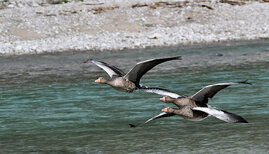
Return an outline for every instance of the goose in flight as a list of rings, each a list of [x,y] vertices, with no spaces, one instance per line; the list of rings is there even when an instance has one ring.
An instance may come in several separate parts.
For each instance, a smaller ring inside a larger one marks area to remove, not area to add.
[[[107,84],[116,89],[117,90],[130,93],[138,89],[140,89],[145,88],[139,84],[140,82],[141,77],[151,69],[157,65],[167,61],[174,60],[181,60],[181,56],[177,56],[175,57],[161,58],[148,60],[137,63],[129,72],[125,74],[123,71],[118,68],[114,66],[112,66],[104,62],[91,59],[90,61],[102,69],[107,72],[111,79],[112,80],[108,80],[103,77],[99,77],[95,82],[100,83]]]
[[[241,81],[237,82],[221,83],[210,85],[209,85],[200,90],[190,97],[179,94],[174,93],[164,89],[153,88],[143,89],[142,90],[150,93],[154,93],[165,96],[159,99],[166,103],[172,103],[178,107],[176,108],[167,107],[161,110],[163,111],[163,112],[149,119],[145,122],[141,124],[137,125],[141,126],[151,121],[159,118],[168,117],[176,115],[180,116],[187,120],[196,121],[200,121],[210,116],[213,116],[219,119],[229,123],[248,123],[245,119],[238,115],[222,110],[216,109],[216,108],[209,105],[208,104],[208,99],[214,97],[216,93],[225,88],[231,85],[240,84],[250,84],[249,82],[245,81]],[[132,124],[128,124],[132,127],[136,127],[137,126]]]

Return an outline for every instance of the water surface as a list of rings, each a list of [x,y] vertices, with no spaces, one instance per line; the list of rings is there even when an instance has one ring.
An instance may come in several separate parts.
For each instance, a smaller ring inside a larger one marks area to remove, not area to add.
[[[29,56],[4,57],[0,58],[0,142],[1,152],[8,153],[22,152],[55,153],[130,153],[134,152],[143,153],[154,153],[158,152],[165,153],[203,153],[207,152],[216,153],[230,152],[235,153],[267,153],[269,149],[268,135],[269,131],[269,98],[268,94],[269,88],[269,62],[261,60],[256,62],[243,62],[235,65],[225,64],[214,62],[231,53],[239,57],[243,54],[247,54],[251,56],[266,52],[269,48],[269,43],[252,42],[227,45],[196,47],[167,48],[159,49],[135,50],[123,52],[85,53],[46,54]],[[138,124],[155,115],[160,113],[162,108],[173,105],[159,101],[160,96],[138,92],[130,94],[119,92],[107,86],[93,83],[98,76],[107,76],[103,71],[91,64],[86,64],[81,62],[89,57],[110,62],[119,66],[125,64],[122,69],[127,70],[138,61],[152,57],[174,56],[181,55],[189,60],[194,57],[209,57],[205,66],[199,63],[194,67],[189,67],[187,62],[170,62],[160,65],[144,76],[141,81],[144,85],[164,88],[187,95],[192,95],[206,85],[222,82],[235,81],[248,79],[253,85],[237,85],[228,87],[217,94],[209,103],[213,106],[240,115],[250,122],[246,124],[229,124],[212,117],[200,122],[187,121],[179,117],[174,117],[159,119],[139,128],[129,128],[128,123]],[[225,55],[217,58],[215,53],[221,53]]]

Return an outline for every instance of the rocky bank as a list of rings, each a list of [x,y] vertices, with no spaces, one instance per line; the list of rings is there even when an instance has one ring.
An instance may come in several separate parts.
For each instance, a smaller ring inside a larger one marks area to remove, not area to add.
[[[262,1],[199,0],[193,1],[171,0],[134,0],[130,1],[122,0],[53,0],[5,0],[0,3],[0,55],[10,55],[35,54],[49,52],[62,52],[70,50],[117,50],[152,47],[181,45],[184,44],[209,43],[238,40],[246,40],[269,39],[269,3]]]

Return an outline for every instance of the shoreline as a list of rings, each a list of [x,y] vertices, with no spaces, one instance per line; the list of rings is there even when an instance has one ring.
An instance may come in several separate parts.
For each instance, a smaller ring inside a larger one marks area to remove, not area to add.
[[[181,1],[159,1],[155,0],[126,2],[123,0],[110,1],[106,0],[100,0],[90,1],[84,0],[83,2],[79,1],[64,4],[50,5],[52,4],[40,5],[36,4],[32,6],[25,5],[11,6],[0,9],[0,21],[2,24],[0,27],[0,56],[31,54],[50,53],[70,51],[107,51],[131,49],[143,49],[147,48],[180,46],[200,44],[205,45],[217,42],[223,42],[269,40],[269,3],[261,2],[246,2],[233,5],[226,3],[201,1],[197,2],[185,3]],[[93,3],[97,5],[89,5]],[[24,3],[28,4],[26,0]]]
[[[267,66],[269,61],[269,42],[265,41],[252,41],[250,42],[246,41],[242,42],[238,42],[222,43],[206,45],[199,45],[175,47],[154,48],[140,49],[126,49],[122,51],[105,51],[101,52],[97,51],[72,51],[48,53],[16,55],[8,56],[0,56],[0,62],[1,68],[0,75],[4,76],[20,72],[20,73],[41,71],[41,74],[45,73],[51,74],[58,73],[66,75],[66,70],[76,74],[75,72],[82,72],[86,74],[99,71],[101,69],[90,63],[83,63],[88,59],[94,59],[104,61],[115,66],[117,66],[124,70],[127,70],[133,66],[138,62],[152,58],[172,56],[176,56],[178,55],[182,56],[182,60],[173,62],[169,66],[165,65],[161,65],[151,72],[159,71],[183,69],[191,69],[189,70],[214,68],[223,69],[230,67],[252,66],[258,64],[263,64]]]
[[[7,56],[0,56],[0,78],[2,79],[9,78],[8,82],[6,81],[4,85],[14,84],[33,83],[38,78],[42,78],[43,82],[52,81],[59,81],[62,79],[92,78],[97,78],[101,72],[101,74],[108,75],[102,70],[91,63],[84,63],[84,61],[90,58],[103,61],[119,68],[125,71],[127,71],[134,66],[137,62],[153,58],[179,55],[182,56],[182,60],[170,62],[166,65],[160,65],[149,72],[149,74],[158,72],[164,73],[169,72],[186,73],[186,71],[202,71],[206,72],[215,70],[220,71],[230,70],[236,68],[254,68],[258,67],[265,68],[269,67],[269,43],[257,41],[259,42],[236,42],[224,44],[213,44],[209,46],[187,46],[179,48],[175,47],[167,48],[149,49],[151,48],[138,50],[136,49],[120,51],[106,51],[102,52],[94,51],[72,51],[36,54],[30,54]],[[55,78],[51,76],[57,76]]]

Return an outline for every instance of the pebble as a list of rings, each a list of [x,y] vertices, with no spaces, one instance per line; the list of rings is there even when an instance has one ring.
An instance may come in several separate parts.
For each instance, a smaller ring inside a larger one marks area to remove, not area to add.
[[[131,0],[133,1],[118,0],[115,2],[110,0],[86,0],[82,1],[69,0],[73,3],[60,4],[56,5],[44,4],[44,0],[9,0],[8,8],[0,9],[0,23],[0,55],[7,55],[63,51],[72,49],[85,50],[117,50],[139,48],[185,44],[200,43],[209,43],[221,41],[246,40],[250,40],[262,38],[269,38],[269,8],[262,2],[248,2],[244,5],[236,7],[219,3],[204,3],[214,9],[214,12],[191,4],[186,7],[180,8],[181,12],[185,12],[179,14],[178,10],[170,7],[162,7],[154,9],[143,7],[132,9],[131,5],[142,1],[140,0]],[[38,33],[40,37],[33,39],[25,39],[15,34],[17,29]],[[112,6],[116,4],[120,7],[113,10],[106,10],[99,14],[93,14],[91,8]],[[146,0],[145,3],[159,2],[159,0]],[[191,17],[191,21],[186,21],[187,17]],[[62,14],[60,12],[71,12],[73,13]],[[221,56],[221,53],[217,53],[216,56]],[[85,5],[89,3],[97,5]],[[180,0],[170,0],[174,2]],[[113,25],[117,22],[118,26]]]
[[[224,55],[220,53],[216,53],[215,56],[220,57]]]
[[[162,37],[162,35],[157,33],[158,34],[154,34],[147,37],[150,39],[157,39]]]
[[[15,50],[19,52],[21,50],[22,50],[23,47],[19,45],[15,47]]]

